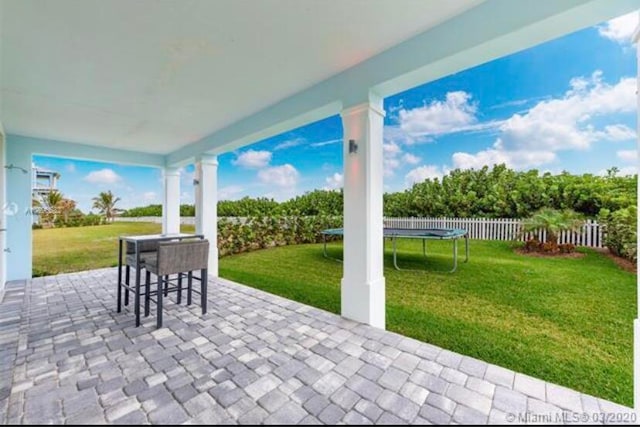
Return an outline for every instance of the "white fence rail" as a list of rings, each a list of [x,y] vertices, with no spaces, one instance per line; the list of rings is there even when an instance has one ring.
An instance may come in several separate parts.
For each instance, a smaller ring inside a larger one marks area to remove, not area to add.
[[[526,241],[531,235],[519,235],[522,220],[516,219],[463,218],[417,218],[413,217],[401,218],[396,217],[392,218],[385,217],[384,222],[385,227],[416,229],[433,228],[459,228],[468,230],[470,239],[485,240],[512,240],[518,238]],[[597,247],[604,247],[603,227],[594,220],[587,220],[578,232],[562,232],[559,237],[559,244],[570,243],[578,246]],[[114,221],[131,222],[145,222],[162,223],[162,217],[118,217]],[[181,217],[181,225],[195,225],[195,217]],[[542,231],[540,236],[543,242],[546,238],[546,233]],[[233,218],[242,222],[245,218]]]
[[[396,218],[384,218],[385,227],[416,229],[431,228],[458,228],[467,230],[471,239],[486,240],[511,240],[515,239],[526,240],[530,238],[531,234],[520,235],[522,220],[516,219],[463,218]],[[603,227],[594,220],[587,220],[578,232],[561,232],[558,239],[560,244],[570,243],[579,246],[595,247],[599,248],[604,246]],[[543,230],[540,237],[543,242],[546,238],[546,234]]]
[[[155,223],[162,224],[162,217],[152,216],[145,216],[143,217],[118,217],[114,218],[114,221],[119,222],[138,222]],[[195,217],[181,217],[179,222],[183,225],[195,225]]]

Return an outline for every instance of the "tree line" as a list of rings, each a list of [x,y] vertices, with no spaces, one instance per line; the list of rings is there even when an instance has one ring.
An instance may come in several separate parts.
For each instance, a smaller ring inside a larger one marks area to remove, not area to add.
[[[392,217],[451,217],[526,218],[542,208],[562,210],[571,209],[589,218],[597,218],[603,209],[612,212],[636,205],[637,176],[618,176],[617,169],[613,168],[604,176],[589,174],[576,175],[565,172],[556,175],[533,170],[520,172],[507,168],[504,164],[488,168],[464,170],[457,169],[440,179],[428,179],[403,191],[384,194],[384,215]],[[248,217],[273,215],[294,216],[313,216],[318,215],[339,216],[343,215],[343,197],[341,191],[315,190],[283,202],[267,198],[243,198],[237,201],[218,201],[218,215]],[[150,205],[125,211],[121,216],[162,216],[162,205]],[[181,205],[181,216],[192,216],[196,213],[193,205]]]

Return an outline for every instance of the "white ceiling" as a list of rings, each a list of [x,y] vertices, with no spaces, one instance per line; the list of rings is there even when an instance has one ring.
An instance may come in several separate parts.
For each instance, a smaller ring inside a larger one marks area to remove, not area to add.
[[[1,0],[3,8],[1,66],[2,121],[8,133],[162,154],[169,153],[357,64],[478,4],[479,0],[138,0]]]

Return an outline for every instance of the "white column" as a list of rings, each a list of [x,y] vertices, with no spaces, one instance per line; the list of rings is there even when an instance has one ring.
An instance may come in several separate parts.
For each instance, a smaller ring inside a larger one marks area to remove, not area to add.
[[[637,308],[638,310],[637,317],[634,321],[634,406],[635,410],[640,414],[640,277],[637,277]],[[635,31],[633,36],[633,40],[636,45],[637,61],[638,68],[640,65],[640,26],[638,26]],[[640,135],[640,97],[636,90],[637,105],[638,129]],[[640,72],[637,70],[637,83],[640,88]],[[637,147],[640,151],[640,138],[637,136]],[[640,186],[637,189],[638,199],[636,200],[640,201]],[[637,227],[640,227],[640,216],[637,220]],[[640,236],[638,236],[637,244],[640,244]],[[640,11],[638,15],[640,18]]]
[[[196,232],[204,235],[210,242],[208,270],[209,275],[218,276],[217,222],[217,170],[218,164],[217,157],[212,155],[202,155],[196,159],[196,171],[195,178],[197,182],[195,186],[196,218]]]
[[[385,329],[385,279],[383,273],[383,126],[384,112],[381,99],[375,99],[345,110],[341,113],[344,132],[343,156],[344,160],[344,253],[343,276],[341,287],[341,312],[342,316],[380,328]],[[350,147],[357,143],[357,150],[350,152]]]
[[[165,234],[180,232],[180,170],[177,168],[165,168],[163,172],[164,182],[163,190],[162,231]]]

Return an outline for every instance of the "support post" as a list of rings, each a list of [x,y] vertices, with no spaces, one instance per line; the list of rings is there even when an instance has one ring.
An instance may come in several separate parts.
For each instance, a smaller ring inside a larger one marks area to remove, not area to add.
[[[634,409],[640,416],[640,277],[637,277],[637,316],[634,320],[634,343],[633,347],[634,367]],[[640,68],[640,24],[636,29],[633,35],[633,41],[636,45],[636,56],[637,64]],[[640,120],[640,96],[636,90],[637,116]],[[636,136],[636,141],[637,147],[640,151],[640,137]],[[637,71],[637,81],[640,85],[640,71]],[[640,226],[640,218],[636,218],[637,226]],[[637,194],[640,198],[640,187],[637,187]],[[640,236],[637,236],[638,240],[636,244],[640,244]],[[640,131],[640,121],[638,122],[638,128]],[[640,18],[640,11],[638,15]]]
[[[344,110],[341,114],[344,134],[343,148],[344,164],[344,251],[343,278],[341,284],[341,312],[342,316],[380,328],[385,329],[385,279],[383,273],[383,126],[384,111],[381,98],[370,95],[367,102]]]
[[[180,172],[178,168],[165,168],[163,172],[164,183],[163,192],[162,230],[163,234],[171,234],[180,232]]]
[[[218,164],[217,157],[213,155],[202,155],[196,159],[195,188],[196,193],[195,197],[196,205],[196,232],[204,235],[210,244],[209,251],[208,274],[217,277],[218,273],[217,225],[217,172]]]

